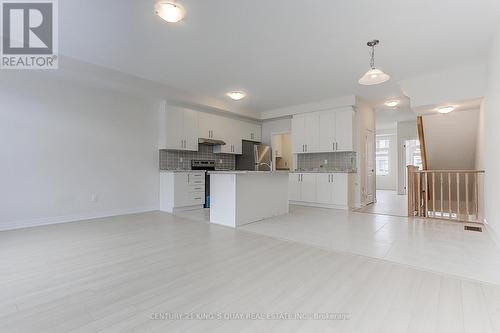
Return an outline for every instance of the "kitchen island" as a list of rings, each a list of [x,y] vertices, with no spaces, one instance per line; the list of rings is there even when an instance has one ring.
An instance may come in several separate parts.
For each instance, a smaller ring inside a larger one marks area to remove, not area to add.
[[[211,201],[210,222],[213,223],[235,228],[242,225],[254,222],[275,216],[287,214],[289,210],[288,195],[289,173],[284,171],[210,171]]]

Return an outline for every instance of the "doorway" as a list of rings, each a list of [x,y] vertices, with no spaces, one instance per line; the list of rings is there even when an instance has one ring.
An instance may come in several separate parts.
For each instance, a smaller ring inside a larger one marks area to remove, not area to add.
[[[407,193],[407,187],[408,173],[407,166],[410,165],[417,166],[422,171],[422,162],[420,146],[420,141],[417,139],[403,139],[402,149],[403,148],[402,154],[403,160],[402,167],[404,168],[403,177],[403,185],[404,183],[403,191],[406,196]]]
[[[284,132],[282,133],[273,133],[271,136],[272,160],[273,170],[282,170],[287,171],[292,170],[293,166],[292,141],[290,132]]]
[[[375,144],[375,136],[373,131],[369,130],[365,130],[365,200],[364,204],[367,205],[371,204],[375,202],[375,170],[374,166],[375,160],[375,154],[374,150]]]

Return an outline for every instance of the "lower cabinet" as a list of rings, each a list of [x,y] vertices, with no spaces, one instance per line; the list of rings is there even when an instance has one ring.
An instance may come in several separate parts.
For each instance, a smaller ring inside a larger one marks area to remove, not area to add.
[[[177,210],[183,210],[203,207],[205,203],[205,175],[204,171],[183,172],[165,171],[160,172],[160,210],[173,213]]]
[[[345,173],[291,173],[289,180],[289,200],[299,204],[301,203],[334,208],[343,208],[347,209],[351,204],[349,199],[353,190],[353,175]]]
[[[295,201],[310,202],[316,202],[316,175],[308,173],[300,173],[298,174],[290,174],[289,181],[289,200]]]

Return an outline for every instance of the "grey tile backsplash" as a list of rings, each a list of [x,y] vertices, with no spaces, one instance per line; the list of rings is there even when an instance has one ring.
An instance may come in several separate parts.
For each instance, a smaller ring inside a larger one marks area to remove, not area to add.
[[[329,153],[317,153],[301,154],[297,154],[297,170],[305,171],[310,170],[341,171],[356,172],[356,159],[357,157],[356,152],[331,152]]]
[[[213,146],[203,145],[199,145],[199,152],[169,150],[159,150],[159,166],[160,170],[187,170],[191,169],[191,160],[214,160],[216,169],[221,170],[235,170],[235,156],[230,154],[213,154]]]

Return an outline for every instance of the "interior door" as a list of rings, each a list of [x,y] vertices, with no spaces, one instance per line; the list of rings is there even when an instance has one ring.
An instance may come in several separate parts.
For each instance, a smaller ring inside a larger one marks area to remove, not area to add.
[[[353,151],[353,111],[350,109],[345,109],[347,110],[336,111],[335,116],[336,116],[335,127],[335,133],[336,137],[335,140],[337,144],[336,150],[341,151]]]
[[[375,144],[374,133],[369,130],[365,130],[365,203],[366,205],[370,204],[374,202],[375,176],[374,168],[375,154],[374,156],[375,148]]]
[[[336,139],[335,130],[336,116],[333,111],[329,111],[319,115],[319,143],[318,152],[330,152],[335,151],[335,137]]]

